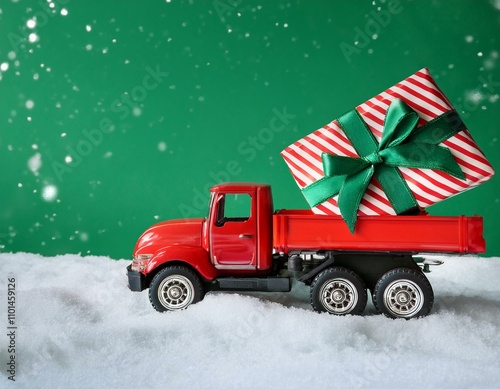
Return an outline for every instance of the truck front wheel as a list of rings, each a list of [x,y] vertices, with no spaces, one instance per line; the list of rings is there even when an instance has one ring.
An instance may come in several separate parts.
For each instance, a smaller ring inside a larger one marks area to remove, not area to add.
[[[197,274],[188,268],[180,266],[170,266],[160,271],[152,280],[149,291],[149,299],[154,308],[159,312],[185,309],[190,305],[198,302],[202,299],[204,294],[202,284]]]
[[[428,280],[423,273],[415,269],[403,268],[396,268],[385,273],[378,281],[374,289],[373,296],[374,304],[380,312],[391,318],[401,318],[410,319],[416,317],[426,316],[430,311],[433,305],[434,297],[432,288]]]
[[[365,308],[367,301],[367,295],[366,288],[363,281],[357,274],[350,270],[342,267],[332,267],[318,274],[311,285],[311,304],[314,310],[338,315],[355,314],[361,314]]]

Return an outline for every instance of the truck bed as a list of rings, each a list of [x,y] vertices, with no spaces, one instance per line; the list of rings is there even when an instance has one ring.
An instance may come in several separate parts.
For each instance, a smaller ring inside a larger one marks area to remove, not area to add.
[[[342,218],[338,216],[317,215],[308,210],[281,210],[273,214],[273,246],[277,251],[286,253],[296,250],[324,250],[417,253],[421,252],[432,253],[474,254],[485,252],[485,242],[483,236],[483,222],[482,217],[417,215],[411,216],[360,216],[357,223],[355,234],[351,233]]]

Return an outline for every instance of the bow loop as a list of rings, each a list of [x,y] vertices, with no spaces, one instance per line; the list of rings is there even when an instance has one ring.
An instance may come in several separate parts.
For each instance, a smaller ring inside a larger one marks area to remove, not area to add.
[[[419,120],[418,114],[414,111],[403,101],[399,99],[394,99],[388,108],[384,122],[384,128],[381,140],[378,149],[381,150],[401,144],[412,132],[417,125]]]

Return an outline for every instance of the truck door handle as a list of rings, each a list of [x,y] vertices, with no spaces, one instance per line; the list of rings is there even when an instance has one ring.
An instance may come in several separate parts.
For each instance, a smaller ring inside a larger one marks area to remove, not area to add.
[[[249,239],[253,238],[253,235],[249,234],[241,234],[240,233],[239,238],[244,239]]]

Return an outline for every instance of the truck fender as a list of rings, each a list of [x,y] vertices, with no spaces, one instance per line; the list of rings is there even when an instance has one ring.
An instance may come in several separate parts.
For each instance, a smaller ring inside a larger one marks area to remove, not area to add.
[[[167,246],[160,249],[155,253],[145,269],[145,273],[149,274],[159,267],[166,263],[175,261],[176,262],[183,262],[185,263],[197,271],[204,279],[209,281],[214,279],[217,275],[217,271],[210,262],[208,253],[200,247],[174,245],[170,246]]]

